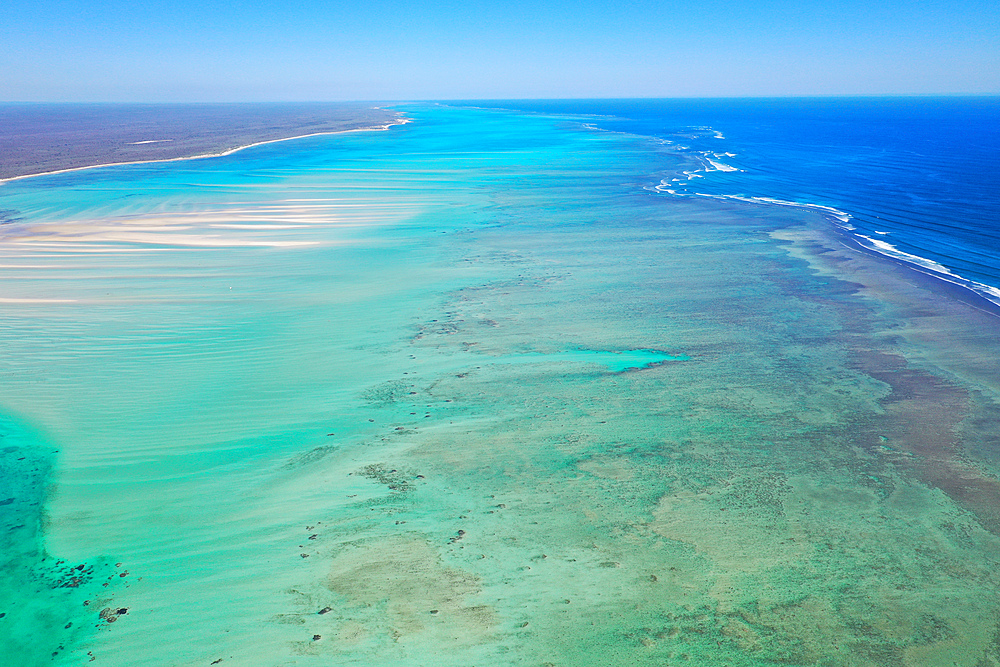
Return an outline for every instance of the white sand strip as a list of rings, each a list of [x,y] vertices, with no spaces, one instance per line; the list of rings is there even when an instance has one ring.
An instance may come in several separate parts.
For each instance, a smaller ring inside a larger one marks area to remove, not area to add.
[[[227,156],[243,150],[257,146],[316,136],[343,134],[357,132],[380,131],[386,131],[395,125],[401,125],[411,122],[409,118],[401,118],[396,121],[384,125],[346,130],[313,133],[257,142],[241,146],[222,152],[201,154],[192,156],[154,160],[147,160],[105,163],[50,171],[33,174],[28,174],[0,179],[0,184],[12,181],[43,176],[73,172],[112,166],[144,164],[193,160]]]

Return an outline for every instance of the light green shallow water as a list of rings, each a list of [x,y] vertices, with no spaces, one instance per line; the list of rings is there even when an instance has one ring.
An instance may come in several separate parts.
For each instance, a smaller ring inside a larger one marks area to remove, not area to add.
[[[257,148],[218,160],[116,168],[0,185],[0,207],[19,210],[28,222],[0,244],[3,309],[0,402],[10,417],[0,449],[9,492],[0,632],[9,664],[260,665],[999,665],[996,319],[916,288],[818,233],[824,221],[789,209],[661,199],[641,189],[665,158],[639,139],[585,131],[546,117],[428,108],[409,110],[417,122],[383,133],[310,139]]]

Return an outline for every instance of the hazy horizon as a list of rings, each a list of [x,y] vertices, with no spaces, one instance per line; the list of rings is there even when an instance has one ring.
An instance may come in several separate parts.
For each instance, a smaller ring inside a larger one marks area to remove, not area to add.
[[[51,102],[261,102],[516,99],[773,97],[1000,94],[1000,8],[978,0],[936,1],[914,5],[894,0],[876,5],[858,0],[816,4],[769,0],[750,6],[715,0],[670,7],[592,0],[572,5],[558,0],[545,0],[530,7],[503,2],[480,5],[447,1],[401,9],[383,0],[358,6],[335,2],[321,7],[279,6],[260,1],[240,4],[153,1],[139,5],[113,0],[99,5],[78,0],[12,0],[5,5],[6,38],[0,48],[0,101]]]

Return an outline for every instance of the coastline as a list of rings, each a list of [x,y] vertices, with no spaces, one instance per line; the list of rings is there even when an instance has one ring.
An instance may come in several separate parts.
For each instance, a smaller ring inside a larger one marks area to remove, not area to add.
[[[9,182],[31,178],[115,166],[174,162],[223,157],[231,155],[243,150],[258,146],[317,136],[321,136],[374,131],[388,131],[392,126],[408,124],[411,120],[402,116],[397,122],[392,122],[377,126],[317,132],[281,138],[259,141],[239,146],[219,152],[205,153],[187,156],[169,158],[102,163],[14,176],[0,179],[0,185]]]

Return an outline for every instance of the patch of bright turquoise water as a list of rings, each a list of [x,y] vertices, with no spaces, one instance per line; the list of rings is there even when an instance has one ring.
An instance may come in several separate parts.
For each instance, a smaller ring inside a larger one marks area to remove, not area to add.
[[[32,456],[3,468],[20,524],[0,592],[3,649],[24,664],[164,664],[441,665],[765,665],[981,665],[997,661],[999,542],[994,500],[995,450],[998,384],[966,368],[994,369],[997,356],[981,313],[907,293],[890,303],[892,275],[863,292],[837,272],[859,261],[811,232],[823,223],[807,211],[657,195],[643,187],[685,162],[640,137],[587,130],[557,117],[412,105],[413,123],[386,132],[302,139],[210,160],[107,168],[0,185],[0,209],[19,211],[0,243],[0,407],[12,415]]]
[[[521,355],[510,355],[503,358],[502,363],[538,363],[561,362],[565,361],[588,364],[598,364],[605,367],[609,372],[616,373],[647,368],[670,361],[685,361],[691,358],[685,355],[670,355],[658,350],[634,350],[612,351],[572,349],[556,353],[532,353]]]

